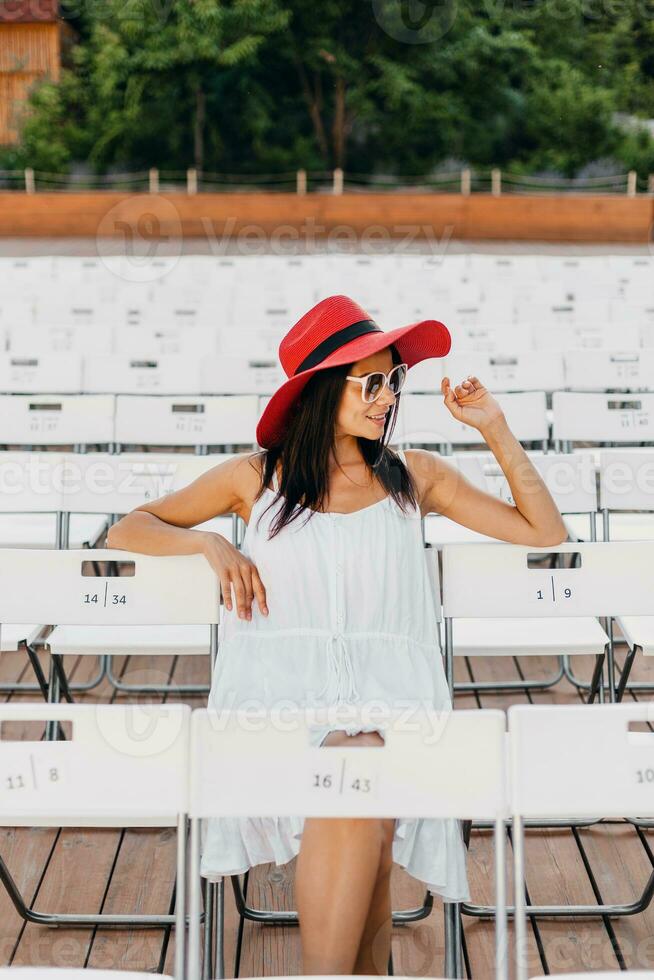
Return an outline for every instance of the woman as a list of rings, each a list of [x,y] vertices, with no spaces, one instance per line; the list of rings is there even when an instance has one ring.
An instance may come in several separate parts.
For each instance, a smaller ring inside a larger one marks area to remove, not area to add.
[[[553,546],[567,538],[562,519],[548,491],[509,428],[497,403],[475,376],[453,388],[445,377],[441,386],[445,406],[455,418],[478,429],[507,476],[515,506],[475,488],[439,456],[418,449],[396,454],[388,448],[407,368],[424,359],[444,356],[450,348],[450,334],[439,321],[426,321],[384,333],[354,301],[338,295],[321,301],[289,331],[279,349],[288,380],[272,396],[257,426],[256,438],[265,452],[239,455],[214,467],[188,487],[129,513],[109,531],[108,546],[154,555],[203,553],[219,576],[226,609],[209,703],[216,708],[280,702],[323,707],[348,703],[426,704],[437,709],[452,707],[442,665],[435,646],[436,626],[421,536],[420,517],[435,511],[488,536],[526,545]],[[458,822],[451,820],[279,818],[209,820],[201,867],[208,877],[240,873],[261,862],[284,863],[299,853],[295,885],[305,974],[385,974],[391,931],[390,876],[393,859],[451,902],[468,899],[464,848]],[[314,731],[314,744],[382,744],[378,729],[346,726]],[[240,552],[221,535],[191,529],[199,523],[232,511],[248,524]]]

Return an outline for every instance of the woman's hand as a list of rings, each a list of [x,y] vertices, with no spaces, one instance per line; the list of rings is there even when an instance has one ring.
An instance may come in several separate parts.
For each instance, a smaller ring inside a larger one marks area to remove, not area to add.
[[[252,620],[252,604],[255,594],[262,614],[268,615],[265,590],[256,566],[223,536],[213,532],[207,532],[203,552],[220,581],[221,589],[226,608],[231,611],[232,607],[232,585],[234,590],[239,618]]]
[[[473,427],[482,432],[497,420],[504,418],[504,414],[497,401],[475,376],[470,376],[460,384],[452,388],[448,377],[443,378],[441,384],[441,390],[444,396],[444,403],[455,419]]]

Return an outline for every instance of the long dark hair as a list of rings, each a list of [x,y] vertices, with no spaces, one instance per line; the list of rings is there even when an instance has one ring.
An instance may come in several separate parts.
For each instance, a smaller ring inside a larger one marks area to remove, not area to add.
[[[335,425],[341,394],[353,364],[323,369],[316,373],[302,390],[299,401],[289,423],[283,442],[267,450],[261,450],[262,464],[261,486],[255,499],[259,499],[270,482],[280,459],[282,473],[279,490],[269,506],[276,505],[281,497],[283,504],[271,525],[270,539],[305,510],[310,510],[309,520],[315,510],[321,510],[328,487],[327,466],[330,452],[335,446]],[[415,486],[410,473],[397,453],[387,447],[394,429],[401,396],[400,392],[387,416],[381,440],[374,440],[358,437],[358,444],[364,460],[391,497],[405,510],[407,503],[417,507]],[[389,345],[394,365],[402,361],[395,345]]]

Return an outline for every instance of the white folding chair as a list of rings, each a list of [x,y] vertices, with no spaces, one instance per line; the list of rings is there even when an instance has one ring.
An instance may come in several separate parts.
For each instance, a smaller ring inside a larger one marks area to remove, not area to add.
[[[528,453],[529,459],[542,477],[562,514],[571,537],[596,539],[597,492],[595,471],[592,460],[588,455],[580,453],[557,454],[534,451]],[[455,465],[462,475],[476,486],[510,503],[514,503],[508,482],[495,457],[490,452],[480,453],[460,450],[447,459]],[[496,538],[481,534],[440,515],[432,514],[424,518],[424,539],[440,549],[444,544],[498,542]]]
[[[196,354],[157,354],[152,352],[148,355],[117,354],[85,357],[83,368],[83,390],[87,393],[101,393],[146,395],[196,395],[201,389],[200,357]]]
[[[654,393],[603,393],[556,391],[552,399],[553,421],[553,437],[555,448],[570,451],[574,442],[614,443],[631,444],[654,442]]]
[[[443,375],[449,376],[452,384],[457,384],[471,374],[478,376],[491,391],[496,392],[553,391],[564,387],[563,355],[557,351],[547,351],[515,350],[509,349],[495,353],[474,352],[449,354],[443,362]]]
[[[604,392],[613,390],[644,391],[651,390],[654,383],[654,351],[637,349],[627,350],[623,346],[620,351],[606,350],[570,350],[563,353],[565,365],[565,383],[558,386],[572,389]]]
[[[144,357],[167,355],[176,355],[202,357],[210,357],[215,354],[217,340],[214,328],[195,326],[189,329],[182,326],[143,325],[118,326],[114,330],[114,354]]]
[[[284,815],[336,817],[444,817],[491,820],[495,834],[496,944],[495,974],[501,980],[506,977],[505,870],[504,866],[505,720],[503,712],[485,710],[434,712],[416,709],[407,721],[406,711],[374,712],[385,739],[384,746],[358,746],[353,749],[333,746],[311,747],[310,730],[317,717],[309,711],[255,712],[197,710],[192,717],[190,810],[191,828],[189,904],[190,918],[188,980],[200,980],[200,861],[201,819],[225,816],[275,816],[283,809]],[[446,976],[461,976],[460,934],[450,921],[446,943]],[[205,975],[224,976],[222,931],[218,922],[215,965],[211,961],[210,928],[205,937]],[[352,710],[346,710],[349,723],[356,717]],[[333,713],[334,728],[338,728],[338,712]]]
[[[81,458],[82,454],[68,454],[52,451],[41,452],[25,450],[0,452],[0,547],[27,548],[82,548],[96,545],[107,529],[107,520],[101,517],[67,510],[63,489],[65,462],[69,455]]]
[[[0,769],[4,775],[0,787],[0,824],[5,827],[177,827],[177,841],[175,914],[150,915],[41,912],[28,909],[8,868],[0,857],[0,877],[21,917],[40,925],[90,928],[106,926],[129,928],[159,928],[176,926],[175,979],[183,980],[185,940],[186,815],[188,811],[188,767],[190,708],[184,705],[45,705],[25,703],[0,704],[0,724],[43,722],[59,725],[72,722],[72,735],[64,741],[22,740],[0,739]],[[120,972],[99,971],[115,979],[123,976]],[[0,974],[22,974],[11,967]]]
[[[85,454],[69,454],[65,457],[64,480],[64,508],[84,513],[112,514],[112,519],[182,488],[210,469],[229,458],[232,454],[193,455],[186,453],[129,453],[111,454],[89,453]],[[114,656],[164,655],[205,656],[209,655],[209,633],[203,626],[167,625],[162,622],[155,625],[138,625],[120,629],[91,629],[81,626],[59,626],[47,637],[51,652],[61,655],[67,654],[99,656],[104,662],[104,675],[117,691],[193,694],[207,693],[209,689],[205,684],[171,684],[167,682],[132,684],[124,681],[114,673],[112,662]],[[238,515],[223,515],[197,525],[198,529],[216,531],[238,545]],[[108,560],[113,553],[110,549],[105,556]]]
[[[97,330],[90,326],[82,325],[22,326],[12,319],[8,327],[8,349],[14,356],[57,355],[83,356],[88,355],[110,355],[112,347],[112,330],[108,327]]]
[[[204,358],[201,365],[201,391],[208,394],[271,395],[286,378],[276,356],[264,356],[254,349],[249,355],[241,357],[223,355]]]
[[[115,438],[117,445],[192,446],[203,449],[212,445],[230,447],[237,445],[253,446],[253,438],[260,412],[257,395],[196,396],[130,395],[117,395],[116,402]]]
[[[0,416],[2,420],[2,443],[6,446],[79,446],[87,444],[111,445],[114,439],[114,422],[115,400],[113,395],[0,395]]]
[[[614,665],[608,636],[595,617],[643,615],[651,608],[652,599],[650,567],[654,559],[654,542],[594,542],[590,543],[567,543],[545,548],[510,545],[454,545],[443,548],[443,613],[445,624],[445,654],[448,678],[453,679],[453,656],[542,656],[562,653],[595,656],[596,662],[590,689],[590,701],[598,694],[603,700],[603,663],[608,660],[609,697],[615,699]],[[575,563],[570,567],[561,567],[567,555]],[[549,567],[543,567],[543,561],[549,558]]]
[[[652,732],[629,731],[631,724],[653,721],[651,704],[632,703],[619,705],[597,705],[590,709],[578,706],[534,705],[512,706],[508,709],[511,801],[514,859],[516,980],[527,980],[529,973],[527,958],[527,917],[582,917],[590,914],[617,917],[635,914],[648,906],[654,893],[654,871],[650,875],[642,896],[634,902],[616,905],[570,906],[527,906],[524,881],[524,820],[529,819],[586,818],[598,816],[623,818],[628,814],[654,818],[654,800],[651,780]],[[630,973],[592,974],[587,976],[622,977]]]
[[[82,390],[82,361],[80,356],[61,353],[46,353],[35,351],[30,354],[7,353],[0,355],[0,392],[7,394],[22,393],[34,393],[38,394],[65,393],[79,394]]]
[[[11,588],[0,589],[0,623],[21,623],[31,616],[39,623],[52,628],[48,636],[43,631],[43,641],[52,653],[48,697],[55,702],[63,694],[68,701],[72,699],[61,661],[64,654],[124,654],[150,652],[157,655],[178,653],[181,647],[185,653],[209,654],[212,671],[217,648],[220,601],[219,580],[202,555],[159,557],[141,555],[113,549],[53,551],[0,549],[0,582],[11,583]],[[163,627],[171,627],[166,633],[157,632]]]

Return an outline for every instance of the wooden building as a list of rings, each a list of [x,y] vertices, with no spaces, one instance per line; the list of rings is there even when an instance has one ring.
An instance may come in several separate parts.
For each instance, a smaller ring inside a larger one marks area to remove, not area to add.
[[[59,17],[57,0],[0,0],[0,145],[9,145],[17,142],[20,117],[30,92],[39,81],[49,78],[55,81],[59,78],[61,63],[63,24]]]

